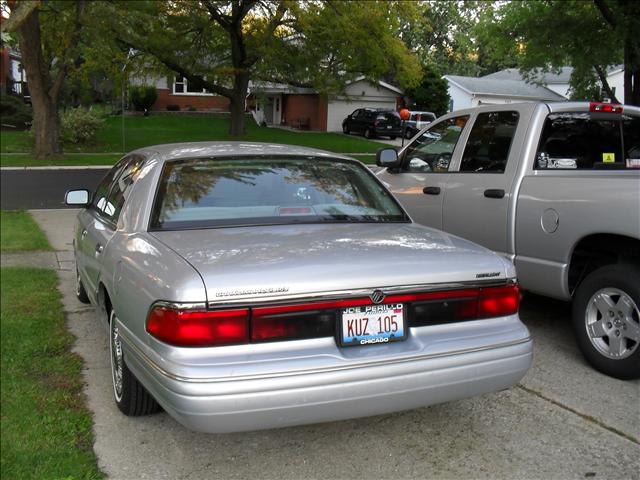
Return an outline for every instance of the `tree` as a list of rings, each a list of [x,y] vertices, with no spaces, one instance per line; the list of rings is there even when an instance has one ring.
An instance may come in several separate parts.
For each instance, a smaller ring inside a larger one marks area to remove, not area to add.
[[[35,137],[35,158],[44,159],[62,154],[59,136],[59,123],[58,110],[60,94],[69,73],[75,66],[85,4],[84,0],[78,0],[73,2],[65,1],[48,2],[34,1],[10,2],[11,14],[8,19],[2,26],[3,30],[17,33],[23,66],[26,72],[33,110],[33,129]]]
[[[431,111],[438,116],[445,114],[448,110],[449,104],[448,85],[440,73],[435,67],[428,65],[423,67],[424,75],[420,85],[407,91],[408,95],[413,98],[415,110],[424,110]]]
[[[419,64],[395,34],[399,25],[394,11],[402,9],[404,2],[351,2],[338,0],[330,2],[307,2],[288,0],[266,0],[200,1],[176,0],[172,2],[141,1],[123,4],[102,2],[100,7],[107,10],[101,17],[111,20],[110,28],[124,45],[145,53],[171,71],[183,76],[195,88],[203,88],[229,99],[231,114],[230,135],[237,136],[244,134],[244,112],[249,80],[278,81],[296,85],[313,87],[324,93],[339,92],[346,82],[362,74],[374,79],[392,71],[406,86],[417,84],[421,74]]]
[[[619,100],[608,84],[606,73],[608,67],[624,62],[625,74],[624,102],[640,106],[640,3],[632,0],[594,0],[590,1],[574,0],[531,0],[524,2],[507,2],[491,14],[484,16],[477,29],[478,34],[493,59],[513,58],[525,77],[535,81],[542,72],[559,71],[560,67],[567,65],[574,67],[571,82],[575,95],[580,96],[593,88],[595,82],[599,81],[609,98],[615,101]]]

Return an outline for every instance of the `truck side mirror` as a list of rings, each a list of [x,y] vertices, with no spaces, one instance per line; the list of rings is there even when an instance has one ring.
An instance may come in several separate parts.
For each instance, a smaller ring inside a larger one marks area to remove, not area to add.
[[[399,167],[400,162],[397,151],[392,148],[385,148],[379,150],[376,154],[376,165],[382,167],[393,169]]]
[[[87,189],[79,189],[77,190],[71,190],[66,192],[65,197],[65,204],[71,206],[86,207],[89,205],[90,193]]]

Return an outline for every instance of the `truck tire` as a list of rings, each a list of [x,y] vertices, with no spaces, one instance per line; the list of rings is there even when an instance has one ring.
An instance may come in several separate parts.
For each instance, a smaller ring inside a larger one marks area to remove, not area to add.
[[[602,267],[590,273],[578,287],[573,303],[573,325],[579,347],[586,358],[593,367],[610,376],[622,379],[635,379],[640,377],[640,269],[628,264],[616,264]]]

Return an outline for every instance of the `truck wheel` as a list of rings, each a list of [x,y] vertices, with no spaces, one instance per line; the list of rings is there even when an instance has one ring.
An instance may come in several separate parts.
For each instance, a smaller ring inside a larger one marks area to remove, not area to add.
[[[590,273],[578,287],[573,303],[573,325],[579,347],[586,358],[596,369],[608,375],[622,379],[631,379],[640,378],[640,270],[624,263],[602,267]]]
[[[113,308],[109,316],[110,324],[110,349],[112,380],[113,385],[115,402],[121,412],[128,416],[140,416],[154,413],[159,410],[159,406],[155,400],[147,391],[128,368],[125,362],[123,352],[118,326],[115,321],[115,311]]]

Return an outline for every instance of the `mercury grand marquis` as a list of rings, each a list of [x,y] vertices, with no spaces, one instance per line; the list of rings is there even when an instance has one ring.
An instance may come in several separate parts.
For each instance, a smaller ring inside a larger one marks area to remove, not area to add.
[[[66,204],[80,207],[74,237],[78,299],[97,305],[109,334],[114,401],[125,415],[145,415],[162,408],[189,429],[208,432],[244,431],[363,417],[431,405],[509,388],[522,378],[532,362],[532,339],[517,315],[520,295],[513,264],[488,250],[455,236],[415,224],[382,183],[360,162],[332,153],[298,147],[268,144],[207,142],[156,146],[137,150],[119,160],[94,191],[74,190],[67,193]]]

